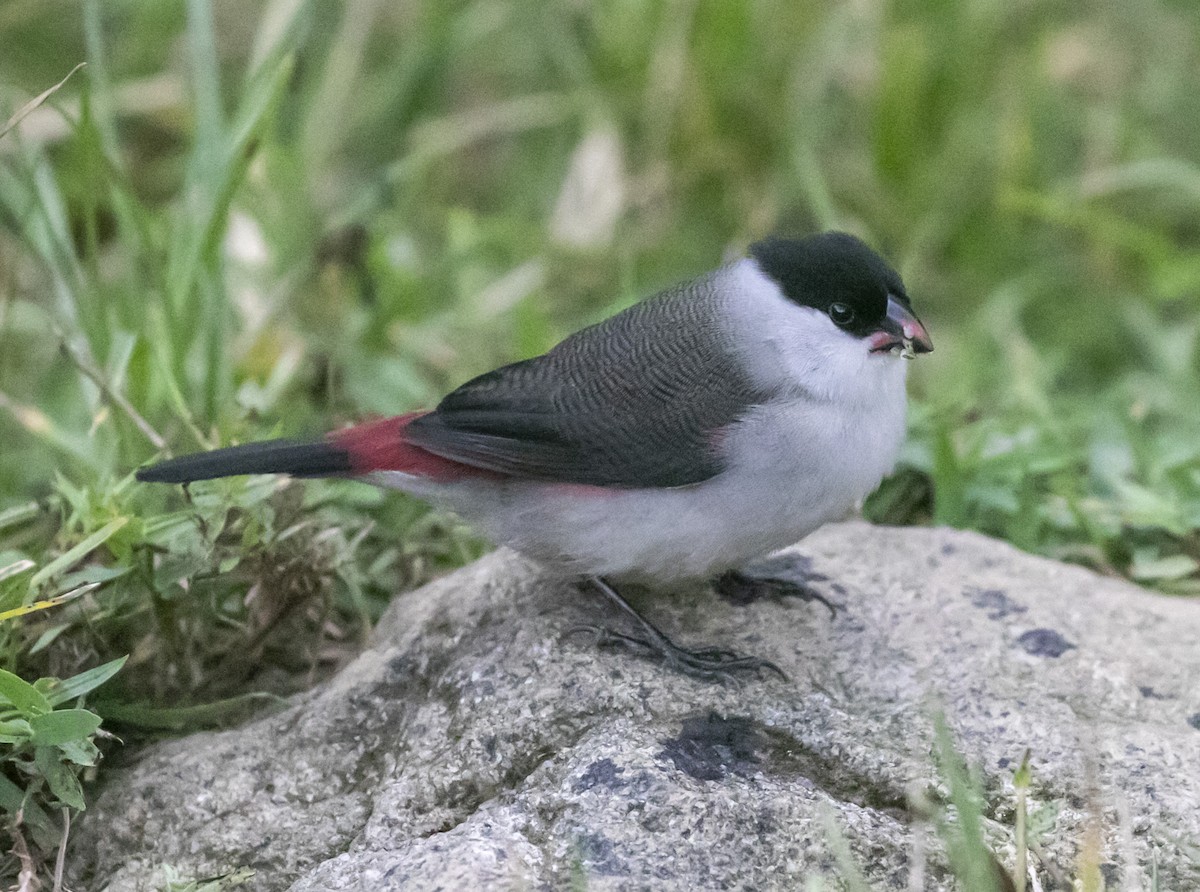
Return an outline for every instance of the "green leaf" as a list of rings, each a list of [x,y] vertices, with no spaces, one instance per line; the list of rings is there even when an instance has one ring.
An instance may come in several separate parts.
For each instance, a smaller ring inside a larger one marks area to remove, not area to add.
[[[0,582],[9,579],[36,567],[36,565],[33,561],[26,559],[22,559],[2,567],[0,567]]]
[[[0,697],[4,698],[26,716],[34,716],[51,711],[52,707],[48,700],[32,685],[7,670],[0,669]]]
[[[79,811],[85,810],[86,804],[80,782],[73,768],[59,761],[52,769],[45,773],[45,777],[52,793],[63,803]]]
[[[43,510],[38,503],[34,502],[0,511],[0,531],[8,527],[22,524],[38,516]]]
[[[96,564],[90,564],[63,576],[57,585],[61,589],[68,589],[91,584],[102,584],[124,576],[131,572],[132,568],[128,566],[104,566]]]
[[[129,657],[125,656],[111,661],[62,681],[55,680],[56,684],[50,687],[46,692],[47,701],[53,706],[75,699],[97,688],[116,674],[124,665]]]
[[[61,744],[57,748],[65,761],[69,761],[77,765],[88,767],[95,765],[99,759],[100,753],[96,745],[89,739],[68,741]]]
[[[33,732],[28,721],[22,719],[0,720],[0,743],[11,744],[19,744],[31,739]]]
[[[23,815],[23,824],[30,829],[37,844],[46,851],[54,851],[61,837],[60,830],[42,807],[23,790],[2,774],[0,774],[0,809],[7,813],[10,819],[15,819],[18,814]]]
[[[81,785],[74,768],[62,762],[56,749],[52,747],[39,747],[35,755],[35,761],[38,769],[53,794],[62,803],[81,812],[86,806]]]
[[[936,756],[940,773],[949,790],[950,800],[956,813],[956,820],[952,823],[943,817],[938,826],[938,832],[946,846],[947,852],[953,871],[965,888],[982,892],[1000,892],[993,871],[994,857],[987,845],[983,834],[982,795],[977,781],[972,778],[962,757],[955,748],[949,727],[943,715],[939,714],[935,716],[935,735]]]
[[[119,530],[127,524],[129,518],[120,517],[113,520],[41,569],[31,580],[31,585],[37,587],[52,577],[73,565],[85,556],[98,547]]]
[[[186,707],[161,708],[139,703],[97,702],[92,705],[106,719],[138,727],[160,730],[181,730],[229,724],[241,720],[264,705],[283,706],[287,701],[273,694],[258,692],[241,695],[212,703]]]
[[[162,892],[224,892],[242,886],[252,880],[256,875],[256,870],[246,867],[241,867],[231,872],[214,877],[197,880],[182,879],[170,866],[164,866],[161,871],[166,884],[162,886]]]
[[[24,792],[4,775],[0,775],[0,809],[13,816],[22,808],[24,800]]]
[[[14,114],[8,120],[0,129],[0,137],[4,136],[26,116],[41,105],[60,89],[81,68],[87,63],[80,62],[57,83],[27,102]]]
[[[1031,751],[1026,749],[1022,759],[1014,774],[1013,783],[1015,788],[1020,789],[1028,789],[1032,780],[1032,772],[1030,764],[1030,759]]]
[[[34,733],[33,742],[39,746],[55,746],[71,741],[87,739],[101,726],[101,717],[86,709],[64,709],[32,717],[29,722]]]
[[[1200,568],[1200,564],[1194,559],[1185,555],[1172,555],[1158,558],[1148,557],[1144,558],[1140,557],[1136,558],[1131,568],[1131,576],[1140,581],[1169,580],[1181,579],[1193,574]]]
[[[64,631],[72,627],[70,623],[62,623],[48,628],[41,633],[29,650],[29,655],[35,655],[55,641]]]

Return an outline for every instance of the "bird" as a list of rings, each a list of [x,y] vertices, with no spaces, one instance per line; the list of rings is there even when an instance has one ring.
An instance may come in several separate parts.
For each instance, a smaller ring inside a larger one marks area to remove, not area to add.
[[[717,647],[682,648],[637,611],[618,590],[628,584],[662,586],[710,579],[719,591],[744,602],[767,592],[825,600],[803,584],[745,573],[746,564],[798,541],[825,523],[846,517],[892,471],[906,433],[906,360],[934,349],[928,331],[916,315],[899,273],[855,235],[830,230],[800,238],[772,236],[751,244],[746,254],[692,280],[675,285],[564,339],[544,354],[497,368],[459,385],[433,408],[351,426],[312,440],[276,439],[172,458],[136,470],[137,480],[178,484],[233,475],[284,474],[302,478],[346,477],[400,490],[452,510],[487,536],[599,592],[638,626],[635,635],[588,625],[599,642],[652,656],[673,669],[705,680],[781,669],[772,661]]]

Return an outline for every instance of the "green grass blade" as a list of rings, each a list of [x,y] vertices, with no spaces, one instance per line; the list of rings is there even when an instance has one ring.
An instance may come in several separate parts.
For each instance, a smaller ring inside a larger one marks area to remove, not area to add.
[[[31,587],[37,588],[50,579],[69,568],[101,545],[129,522],[128,517],[120,517],[113,520],[49,563],[36,573],[31,581]]]
[[[96,701],[92,706],[107,720],[149,730],[180,731],[227,725],[241,720],[265,707],[282,707],[287,701],[275,695],[260,692],[240,695],[215,702],[185,707],[159,707],[138,703],[122,703],[111,701]]]
[[[68,80],[81,68],[87,64],[82,62],[74,67],[63,79],[26,103],[14,114],[8,120],[4,125],[0,126],[0,138],[2,138],[32,111],[40,106],[65,85]]]
[[[125,664],[129,657],[125,656],[108,662],[64,680],[55,680],[44,692],[47,702],[54,706],[76,699],[92,691],[113,677]]]

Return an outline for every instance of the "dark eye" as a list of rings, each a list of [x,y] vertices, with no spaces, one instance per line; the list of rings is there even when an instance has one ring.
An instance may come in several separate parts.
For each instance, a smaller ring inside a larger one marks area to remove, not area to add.
[[[844,303],[836,302],[830,305],[829,310],[829,315],[832,321],[839,326],[846,326],[852,323],[855,317],[855,313],[853,309]]]

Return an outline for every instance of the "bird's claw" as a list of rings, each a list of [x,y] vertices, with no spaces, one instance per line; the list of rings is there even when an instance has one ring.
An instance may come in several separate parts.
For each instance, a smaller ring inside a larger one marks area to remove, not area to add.
[[[713,584],[718,594],[727,600],[743,606],[766,597],[777,599],[792,598],[823,604],[829,611],[834,618],[841,606],[818,591],[806,581],[802,582],[778,577],[760,577],[747,575],[736,571],[729,571],[716,578]]]
[[[660,641],[628,634],[607,628],[587,625],[573,627],[567,634],[587,634],[593,637],[596,646],[603,648],[622,649],[643,657],[656,657],[667,667],[699,680],[714,681],[730,679],[741,673],[753,673],[761,677],[763,671],[772,672],[787,682],[787,676],[776,664],[766,659],[742,655],[731,650],[720,648],[707,648],[687,649],[676,645],[668,639]]]

